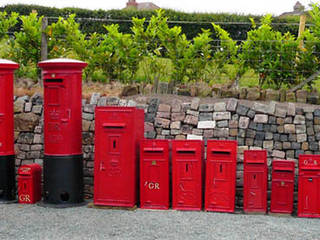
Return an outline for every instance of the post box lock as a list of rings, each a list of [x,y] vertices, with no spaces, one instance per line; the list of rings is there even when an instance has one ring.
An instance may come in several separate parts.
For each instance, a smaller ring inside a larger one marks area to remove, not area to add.
[[[311,182],[314,180],[311,178],[309,178],[308,181]]]

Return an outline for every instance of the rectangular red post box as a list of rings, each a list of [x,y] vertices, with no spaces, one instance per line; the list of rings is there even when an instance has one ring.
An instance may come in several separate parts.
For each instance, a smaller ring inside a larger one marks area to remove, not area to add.
[[[267,181],[268,177],[267,158],[267,150],[244,150],[244,175],[243,198],[243,204],[244,204],[243,208],[244,212],[256,212],[267,213]]]
[[[172,143],[172,208],[178,210],[202,210],[203,180],[203,154],[204,146],[203,141],[199,140],[173,140]]]
[[[293,195],[294,191],[295,169],[295,165],[294,161],[286,160],[274,160],[272,164],[272,186],[271,199],[270,212],[275,213],[282,213],[291,214],[293,210]]]
[[[140,207],[146,209],[169,209],[169,140],[159,140],[145,139],[140,141]]]
[[[299,165],[298,188],[298,217],[311,217],[320,218],[320,155],[299,155]]]
[[[24,165],[19,168],[18,171],[18,202],[20,203],[33,204],[41,200],[41,175],[42,169],[40,165],[38,164],[27,164],[29,165]]]
[[[95,176],[94,181],[94,204],[99,205],[129,207],[135,207],[137,200],[137,191],[138,183],[137,179],[139,147],[139,142],[144,136],[144,111],[133,107],[97,107],[95,111],[95,157],[94,172]]]
[[[205,210],[207,211],[230,212],[234,212],[235,204],[235,196],[236,174],[237,150],[237,141],[219,140],[208,140],[207,145],[206,179],[205,194]]]

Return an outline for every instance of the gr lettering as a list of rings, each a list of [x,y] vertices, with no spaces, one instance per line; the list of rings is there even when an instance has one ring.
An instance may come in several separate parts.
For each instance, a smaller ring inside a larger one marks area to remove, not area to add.
[[[151,182],[145,181],[145,182],[144,186],[151,190],[155,190],[153,189],[158,190],[160,189],[160,187],[159,183],[155,182]]]

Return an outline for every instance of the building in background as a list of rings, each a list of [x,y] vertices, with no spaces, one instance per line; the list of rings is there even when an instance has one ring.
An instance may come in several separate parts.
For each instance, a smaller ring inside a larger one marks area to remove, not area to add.
[[[293,8],[293,11],[289,12],[285,12],[280,15],[280,17],[293,16],[297,16],[298,14],[298,16],[304,13],[305,11],[305,6],[303,5],[298,1],[297,1]]]
[[[155,10],[161,8],[159,7],[153,3],[151,2],[145,2],[137,3],[136,0],[128,0],[127,4],[126,5],[125,9],[129,9],[144,10]]]

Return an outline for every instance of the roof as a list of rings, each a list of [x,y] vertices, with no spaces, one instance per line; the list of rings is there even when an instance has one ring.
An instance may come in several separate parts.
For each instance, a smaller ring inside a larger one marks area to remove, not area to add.
[[[159,7],[153,3],[151,2],[143,2],[141,3],[137,3],[137,9],[140,10],[152,10],[159,9]]]

